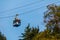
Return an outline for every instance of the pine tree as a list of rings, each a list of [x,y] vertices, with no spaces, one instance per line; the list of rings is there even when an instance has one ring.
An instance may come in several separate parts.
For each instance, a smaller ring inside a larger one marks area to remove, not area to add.
[[[25,30],[23,34],[22,32],[22,38],[24,38],[19,40],[32,40],[32,39],[35,35],[39,33],[39,28],[35,28],[33,27],[31,28],[29,24],[28,25]]]

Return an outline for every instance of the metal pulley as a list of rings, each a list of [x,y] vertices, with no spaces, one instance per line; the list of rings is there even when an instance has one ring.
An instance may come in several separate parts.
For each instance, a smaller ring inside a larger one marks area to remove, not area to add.
[[[20,26],[21,25],[21,21],[18,17],[17,19],[18,14],[16,14],[16,16],[14,20],[13,21],[13,26],[16,27]]]

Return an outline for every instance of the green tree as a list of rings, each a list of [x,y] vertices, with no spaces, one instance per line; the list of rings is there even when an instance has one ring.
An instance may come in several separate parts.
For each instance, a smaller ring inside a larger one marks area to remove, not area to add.
[[[1,34],[1,31],[0,34],[0,40],[6,40],[6,37],[5,36]]]
[[[28,25],[25,30],[23,34],[22,32],[22,38],[24,38],[19,40],[32,40],[32,39],[35,35],[39,33],[39,28],[34,27],[36,28],[32,27],[32,29],[29,24]]]
[[[53,34],[58,33],[60,34],[60,6],[59,6],[52,4],[47,6],[48,10],[48,11],[45,12],[44,17],[44,21],[46,24],[47,30],[50,30],[50,33],[55,33]]]
[[[35,36],[32,40],[60,40],[60,6],[59,6],[52,4],[47,6],[48,10],[44,13],[44,20],[46,29],[42,32],[41,32]]]
[[[24,34],[24,38],[22,39],[26,40],[60,40],[60,6],[54,5],[56,4],[52,4],[47,6],[48,10],[44,13],[44,20],[46,29],[43,31],[41,32],[40,33],[38,28],[33,28],[35,27],[30,28],[30,26],[28,26],[25,31],[26,32],[22,34]],[[27,29],[30,29],[29,32]],[[25,38],[26,38],[27,39],[25,39]]]

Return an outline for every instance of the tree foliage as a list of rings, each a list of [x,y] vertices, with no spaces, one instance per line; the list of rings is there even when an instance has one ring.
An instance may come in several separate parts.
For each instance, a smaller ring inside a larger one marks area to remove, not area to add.
[[[45,12],[44,18],[46,19],[44,20],[46,24],[47,29],[54,33],[59,33],[60,35],[60,6],[58,6],[51,4],[53,5],[49,5],[47,6],[48,10],[49,11]]]
[[[52,4],[47,6],[48,10],[44,13],[44,21],[46,29],[47,30],[45,30],[42,32],[41,32],[34,37],[33,40],[60,40],[60,6],[54,5],[56,4]]]
[[[0,40],[6,40],[6,37],[5,36],[1,34],[1,31],[0,34]]]
[[[50,4],[52,5],[48,5],[47,8],[48,9],[44,14],[44,21],[46,29],[44,31],[40,32],[39,33],[39,28],[33,28],[35,27],[32,28],[31,29],[29,25],[28,25],[25,30],[25,33],[23,33],[23,39],[26,40],[60,40],[60,6],[54,5],[56,4]]]
[[[35,35],[39,33],[39,28],[34,27],[36,28],[32,27],[32,29],[29,24],[28,25],[25,30],[23,34],[22,32],[22,38],[24,38],[19,40],[32,40],[32,39]]]

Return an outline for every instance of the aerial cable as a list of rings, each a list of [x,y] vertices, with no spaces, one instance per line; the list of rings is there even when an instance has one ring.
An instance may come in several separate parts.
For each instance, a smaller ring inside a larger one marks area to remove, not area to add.
[[[44,0],[38,0],[40,1],[32,2],[32,3],[21,6],[11,9],[4,11],[0,12],[1,13],[10,12],[8,11],[16,10],[16,9],[25,7],[31,5],[42,2]]]
[[[19,14],[17,15],[22,15],[26,13],[28,14],[28,13],[32,12],[41,8],[41,7],[37,8],[36,8],[32,10],[25,12]],[[14,15],[2,17],[0,17],[0,20],[2,18],[3,19],[4,18],[15,17],[16,14]]]
[[[43,6],[42,6],[38,8],[32,10],[22,13],[18,14],[21,15],[27,13],[29,13],[42,8],[47,6],[45,5]],[[16,15],[14,15],[10,16],[0,17],[1,18],[5,18],[14,17]],[[55,3],[60,2],[60,1],[58,1],[51,3],[51,4]]]
[[[46,7],[44,6],[46,5],[42,6],[38,8],[34,9],[30,11],[25,12],[20,14],[16,14],[16,16],[14,20],[13,21],[13,27],[19,27],[21,24],[21,20],[17,18],[17,16],[23,14],[32,12],[43,7]],[[13,16],[6,16],[5,18],[7,18],[8,17],[8,18]],[[53,3],[58,3],[56,2],[55,2]]]
[[[18,7],[11,9],[4,11],[0,12],[1,13],[10,12],[8,11],[16,10],[16,9],[25,7],[36,3],[42,2],[42,0],[38,0],[40,1],[33,2],[29,4],[27,4],[23,6]],[[55,3],[60,2],[60,1],[56,1]]]

